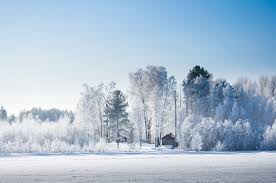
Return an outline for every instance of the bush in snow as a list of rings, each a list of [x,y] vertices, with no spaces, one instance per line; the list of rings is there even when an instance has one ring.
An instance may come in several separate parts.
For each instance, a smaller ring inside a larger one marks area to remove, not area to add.
[[[194,116],[188,116],[182,125],[182,130],[181,135],[179,138],[180,143],[180,147],[185,150],[205,150],[203,151],[217,150],[221,151],[222,150],[230,151],[245,150],[256,150],[258,143],[254,141],[253,134],[251,127],[248,121],[244,120],[238,120],[234,122],[229,120],[221,121],[216,121],[211,118],[201,118]]]
[[[271,127],[269,127],[267,128],[264,134],[263,139],[264,137],[262,144],[262,149],[267,150],[275,150],[276,148],[276,119],[274,123]]]
[[[194,131],[193,133],[193,131],[195,127],[200,121],[200,119],[195,116],[191,115],[192,116],[188,116],[181,125],[181,132],[178,137],[179,143],[180,148],[184,150],[191,150],[191,143]]]
[[[105,139],[101,138],[99,142],[95,145],[94,152],[108,152],[109,151],[108,144],[107,144]]]
[[[69,118],[63,118],[55,123],[49,122],[42,122],[36,121],[32,119],[25,119],[21,122],[18,121],[11,124],[3,122],[0,122],[0,152],[71,152],[82,151],[93,144],[90,137],[85,134],[83,130],[73,123],[71,123]]]
[[[200,151],[202,148],[202,138],[198,132],[192,137],[191,144],[191,150]]]
[[[239,120],[235,122],[229,121],[231,120],[227,120],[223,123],[222,130],[222,136],[221,134],[224,150],[230,151],[247,150],[256,150],[256,142],[253,141],[253,136],[250,124],[249,125],[248,121]]]

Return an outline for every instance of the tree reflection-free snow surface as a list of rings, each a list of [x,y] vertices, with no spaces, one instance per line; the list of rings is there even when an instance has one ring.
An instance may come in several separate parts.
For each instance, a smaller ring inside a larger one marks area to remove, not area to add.
[[[276,182],[276,152],[225,152],[221,153],[203,152],[198,153],[194,152],[175,152],[158,152],[136,153],[92,154],[42,154],[38,155],[34,154],[5,154],[0,157],[0,182],[71,182],[118,182],[122,183],[127,182],[267,182]]]

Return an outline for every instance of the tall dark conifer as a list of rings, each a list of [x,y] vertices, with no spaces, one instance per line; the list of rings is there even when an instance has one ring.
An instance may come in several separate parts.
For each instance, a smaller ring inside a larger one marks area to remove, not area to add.
[[[130,126],[128,117],[128,113],[126,111],[126,106],[127,108],[128,104],[126,101],[125,95],[119,90],[114,90],[113,94],[109,100],[107,102],[105,110],[105,116],[106,120],[104,121],[108,121],[107,127],[108,133],[109,135],[108,140],[115,140],[117,143],[118,150],[119,148],[119,144],[120,142],[128,139],[130,130],[129,128]]]

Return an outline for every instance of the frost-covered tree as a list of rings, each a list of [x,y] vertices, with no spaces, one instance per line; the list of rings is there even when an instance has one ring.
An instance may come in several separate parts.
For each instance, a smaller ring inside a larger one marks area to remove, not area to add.
[[[83,85],[83,90],[77,106],[77,122],[78,122],[80,126],[82,126],[84,133],[84,135],[90,135],[94,143],[98,142],[100,138],[104,137],[104,122],[103,117],[104,113],[104,109],[106,102],[106,98],[108,98],[109,94],[110,91],[106,92],[106,91],[110,89],[109,85],[100,84],[96,86],[90,86],[86,84]],[[113,83],[112,86],[113,88]]]
[[[150,94],[153,90],[151,86],[149,86],[148,81],[149,79],[147,70],[139,69],[135,72],[129,74],[130,86],[130,95],[133,102],[131,106],[132,108],[132,112],[136,114],[133,115],[136,117],[136,122],[139,129],[138,129],[140,134],[143,128],[144,133],[143,133],[147,142],[151,142],[151,126],[152,120],[150,116],[149,106],[150,98]],[[141,125],[142,119],[144,124],[145,125]],[[141,136],[140,138],[140,143],[141,141]]]
[[[210,80],[212,79],[212,75],[206,70],[202,67],[198,66],[195,66],[188,74],[186,79],[183,82],[183,91],[185,99],[186,116],[187,116],[192,113],[205,116],[208,115],[210,109],[210,105],[208,100],[208,96],[210,93]]]
[[[191,149],[191,143],[193,134],[198,133],[202,138],[202,150],[254,150],[266,147],[269,147],[267,141],[272,142],[270,133],[276,117],[276,113],[275,92],[275,77],[262,77],[256,82],[246,78],[242,78],[232,85],[225,80],[219,79],[213,81],[211,75],[202,68],[196,66],[191,70],[183,84],[183,89],[186,105],[185,111],[182,112],[181,132],[179,140],[180,146],[185,149]]]
[[[137,98],[132,98],[132,100],[129,100],[131,108],[130,115],[130,121],[132,121],[134,125],[135,132],[137,140],[135,140],[139,142],[140,148],[142,147],[143,140],[146,138],[143,138],[144,130],[144,123],[143,112],[142,107],[138,104],[142,104],[138,102],[140,101],[136,101]]]
[[[173,103],[174,105],[174,89],[176,83],[174,77],[168,77],[168,75],[165,67],[159,66],[147,66],[146,69],[140,69],[134,73],[130,73],[129,77],[130,79],[130,99],[135,102],[131,102],[131,111],[136,114],[132,115],[136,117],[137,121],[135,122],[139,128],[138,131],[141,131],[141,127],[143,129],[145,138],[147,142],[151,143],[160,144],[161,137],[164,135],[164,130],[167,122],[171,120],[171,116],[174,116]],[[141,125],[141,120],[143,120],[144,124],[145,125]]]
[[[211,109],[211,114],[210,116],[216,118],[214,119],[222,121],[229,118],[233,109],[233,107],[237,99],[236,92],[232,86],[228,83],[226,81],[222,81],[224,82],[218,83],[216,81],[216,84],[212,86],[212,91],[213,91],[210,96]]]
[[[267,128],[263,136],[264,139],[263,140],[261,146],[262,149],[269,150],[275,150],[276,148],[276,119],[274,123],[272,126],[267,127]]]
[[[195,134],[192,138],[191,143],[191,149],[196,151],[200,151],[202,148],[202,138],[201,136],[198,132],[196,133]]]
[[[276,75],[272,76],[270,80],[269,90],[269,94],[275,101],[276,99]]]
[[[181,128],[178,139],[179,143],[181,149],[186,150],[191,150],[191,142],[193,137],[194,131],[195,128],[196,130],[196,124],[198,124],[199,123],[201,119],[198,116],[190,115],[186,117],[185,116],[183,123],[181,123]]]
[[[266,76],[263,76],[259,78],[257,85],[259,94],[265,97],[274,99],[275,101],[276,93],[276,77],[275,75],[270,77]]]

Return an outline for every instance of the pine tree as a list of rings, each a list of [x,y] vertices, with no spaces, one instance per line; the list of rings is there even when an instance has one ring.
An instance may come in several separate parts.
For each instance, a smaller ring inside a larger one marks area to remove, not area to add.
[[[183,87],[183,91],[185,99],[186,104],[185,109],[186,107],[186,116],[187,116],[191,113],[193,113],[197,115],[201,115],[206,116],[209,111],[208,96],[210,92],[210,83],[212,79],[212,74],[211,74],[206,70],[202,67],[198,66],[195,66],[188,74],[186,79],[184,80],[182,85]]]
[[[187,76],[187,81],[190,82],[194,80],[198,77],[202,77],[206,79],[210,79],[212,76],[209,72],[202,67],[201,67],[197,65],[198,66],[193,67],[192,71],[191,69]]]
[[[6,121],[7,119],[7,111],[3,108],[5,107],[1,106],[0,113],[0,120]]]
[[[119,90],[115,90],[112,95],[110,99],[107,102],[105,110],[105,115],[104,115],[106,123],[108,120],[108,123],[106,124],[108,133],[109,134],[108,139],[110,141],[115,140],[117,144],[118,150],[119,148],[119,143],[122,141],[126,141],[129,137],[130,131],[131,131],[130,127],[130,123],[128,118],[128,114],[126,111],[126,106],[127,108],[128,104],[126,101],[125,95]]]

